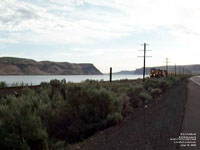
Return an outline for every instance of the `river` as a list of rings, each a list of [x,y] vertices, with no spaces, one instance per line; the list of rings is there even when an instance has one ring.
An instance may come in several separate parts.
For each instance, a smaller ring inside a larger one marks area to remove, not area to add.
[[[53,79],[57,79],[60,80],[64,79],[68,82],[72,82],[76,83],[84,81],[87,79],[96,80],[100,81],[101,80],[108,81],[109,79],[109,74],[106,74],[102,75],[34,75],[12,76],[0,76],[0,82],[3,81],[7,83],[9,85],[18,84],[25,83],[23,84],[34,85],[38,85],[42,82],[48,82]],[[142,75],[113,75],[112,78],[113,80],[130,79],[135,79],[142,78]]]

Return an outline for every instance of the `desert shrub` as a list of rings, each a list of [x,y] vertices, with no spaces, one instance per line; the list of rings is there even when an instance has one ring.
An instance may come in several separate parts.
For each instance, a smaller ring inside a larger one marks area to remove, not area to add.
[[[66,80],[64,79],[60,81],[61,80],[53,79],[55,80],[51,80],[50,83],[51,87],[60,89],[61,88],[66,85]]]
[[[180,83],[181,79],[182,78],[176,77],[175,79],[175,83],[178,84]]]
[[[110,114],[108,114],[107,118],[108,124],[113,125],[118,124],[122,119],[122,115],[120,113],[116,112]]]
[[[130,102],[131,102],[133,108],[136,107],[138,107],[139,106],[141,101],[140,94],[141,93],[145,92],[145,89],[141,86],[133,86],[128,89],[127,90],[127,94],[130,98]]]
[[[168,88],[181,81],[181,78],[162,78],[160,79],[147,79],[144,84],[140,79],[133,82],[124,81],[108,83],[110,82],[101,82],[90,80],[80,83],[68,83],[64,80],[53,80],[49,83],[41,83],[41,88],[33,91],[26,88],[22,90],[22,94],[18,97],[10,96],[6,96],[0,99],[0,149],[8,150],[13,149],[18,150],[22,149],[27,150],[64,150],[67,144],[82,140],[97,131],[118,123],[125,117],[129,115],[135,107],[142,106],[152,101],[152,97],[154,98],[165,92]]]
[[[111,83],[107,82],[109,83],[105,83],[101,84],[105,89],[113,92],[117,93],[120,87],[119,83],[113,82]]]
[[[22,141],[20,144],[20,148],[23,150],[31,150],[27,143],[23,138]]]
[[[49,87],[50,84],[46,82],[41,82],[40,85],[41,87],[45,88]]]
[[[160,96],[162,94],[162,90],[158,88],[154,88],[156,89],[151,89],[150,93],[153,98]]]
[[[160,87],[159,80],[155,79],[147,78],[149,79],[146,79],[144,84],[144,88],[149,91],[149,88],[159,88]]]
[[[143,102],[143,105],[148,103],[152,100],[152,96],[150,95],[146,92],[141,92],[139,95],[140,100]]]
[[[4,88],[8,86],[7,85],[6,82],[0,82],[0,88]]]
[[[132,106],[131,105],[130,99],[126,94],[122,94],[121,97],[121,98],[123,102],[122,115],[124,117],[128,116],[133,110]]]
[[[128,94],[132,95],[136,95],[135,96],[142,92],[146,91],[145,90],[143,86],[131,86],[133,87],[129,87],[131,88],[127,90],[129,90],[128,93]]]
[[[65,105],[64,104],[64,100],[63,97],[60,92],[61,91],[55,90],[54,91],[54,95],[52,97],[51,104],[52,108],[56,108],[55,109],[60,107],[61,106]]]
[[[57,91],[51,100],[45,90],[41,90],[39,95],[33,91],[28,89],[24,89],[22,96],[18,98],[10,96],[2,99],[0,105],[0,149],[8,150],[13,149],[19,150],[23,149],[32,150],[50,150],[48,149],[57,150],[64,150],[66,143],[62,141],[58,140],[53,140],[56,136],[57,131],[60,131],[55,127],[54,123],[59,122],[60,116],[68,114],[68,112],[64,113],[63,112],[66,108],[63,101],[64,101],[60,93]]]
[[[66,145],[65,141],[58,141],[54,139],[51,139],[49,142],[49,144],[50,150],[66,150]],[[68,150],[68,149],[67,148],[67,150]]]
[[[73,142],[84,138],[92,134],[96,131],[106,127],[110,122],[117,122],[122,119],[121,110],[122,112],[122,99],[116,96],[116,94],[110,91],[109,91],[102,87],[94,88],[94,86],[89,87],[88,83],[86,84],[78,84],[70,83],[65,86],[65,99],[59,92],[54,91],[54,95],[52,97],[51,102],[51,106],[53,110],[51,114],[52,114],[51,120],[49,120],[53,125],[48,127],[48,131],[57,138],[65,140],[69,142]],[[107,117],[114,114],[115,112],[119,114],[118,119],[116,114],[112,121],[112,117]],[[46,112],[44,108],[43,113]],[[48,112],[47,107],[46,110]],[[55,104],[56,101],[56,106]]]
[[[144,84],[144,88],[151,93],[151,90],[154,89],[160,88],[161,90],[165,92],[167,89],[174,85],[179,83],[180,81],[180,79],[178,78],[173,77],[169,77],[167,78],[155,79],[151,79],[151,78],[146,80]]]
[[[31,94],[29,94],[26,91],[26,95],[17,100],[13,96],[13,99],[6,104],[0,106],[0,139],[1,137],[0,144],[0,149],[8,150],[13,149],[19,150],[24,149],[30,149],[39,150],[41,149],[48,150],[48,144],[47,140],[48,136],[45,130],[42,125],[42,123],[40,117],[36,114],[38,104],[37,99],[36,97]]]
[[[172,83],[174,85],[178,84],[179,82],[180,84],[181,78],[177,77],[169,77],[169,79]]]
[[[68,92],[69,95],[67,95],[69,103],[72,107],[73,110],[73,108],[78,109],[74,111],[77,112],[81,120],[82,120],[87,124],[93,124],[94,126],[94,128],[100,128],[104,126],[105,124],[106,119],[108,115],[113,113],[115,112],[119,112],[121,115],[121,109],[122,106],[120,101],[116,96],[114,93],[107,91],[103,88],[99,89],[100,90],[95,89],[91,88],[93,89],[88,89],[86,90],[82,89],[82,97],[76,98],[74,100],[74,96],[72,96],[74,92],[72,93],[69,94],[69,91]]]
[[[50,95],[49,92],[49,87],[48,89],[46,88],[40,88],[40,90],[38,94],[41,100],[44,104],[47,104],[51,102],[51,100],[49,96]]]
[[[132,86],[132,87],[128,89],[127,93],[130,98],[130,102],[131,102],[133,108],[135,107],[139,107],[142,106],[147,103],[151,101],[152,99],[152,97],[144,87],[139,85],[140,86]]]
[[[164,79],[160,79],[162,80],[159,80],[160,88],[163,92],[167,91],[168,88],[171,87],[172,83],[168,80]]]

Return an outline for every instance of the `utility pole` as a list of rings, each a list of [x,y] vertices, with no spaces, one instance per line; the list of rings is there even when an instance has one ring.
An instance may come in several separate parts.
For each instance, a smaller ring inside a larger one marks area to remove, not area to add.
[[[176,76],[176,63],[175,65],[175,78]]]
[[[110,67],[110,82],[112,82],[112,67]]]
[[[150,50],[146,50],[146,46],[150,44],[143,43],[145,44],[141,44],[144,46],[144,50],[140,50],[140,51],[144,51],[144,56],[137,56],[139,57],[143,57],[144,59],[143,73],[143,83],[145,80],[146,66],[146,57],[152,57],[150,56],[146,56],[146,51],[152,51]]]
[[[166,58],[166,71],[168,71],[169,58]]]
[[[164,58],[166,59],[165,64],[166,62],[166,65],[167,77],[169,73],[168,71],[169,69],[168,68],[169,62],[169,58]]]
[[[145,81],[145,77],[146,67],[145,69],[146,65],[145,67],[146,63],[146,43],[144,43],[144,61],[143,74],[143,82]]]

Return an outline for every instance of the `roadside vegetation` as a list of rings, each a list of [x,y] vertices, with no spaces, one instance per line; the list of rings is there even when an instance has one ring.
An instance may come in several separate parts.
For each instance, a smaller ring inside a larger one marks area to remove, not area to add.
[[[27,83],[19,82],[18,82],[10,84],[5,83],[7,82],[1,81],[0,84],[0,88],[13,87],[17,87],[28,86],[32,86],[28,84]]]
[[[8,86],[7,85],[6,82],[0,82],[0,88],[4,88]]]
[[[132,113],[134,109],[142,107],[151,103],[156,100],[170,88],[181,82],[185,78],[179,77],[175,78],[170,76],[169,78],[151,79],[150,78],[146,79],[145,83],[139,80],[131,81],[130,82],[126,80],[109,83],[109,82],[87,80],[81,83],[66,83],[66,81],[53,80],[49,83],[41,83],[41,88],[33,90],[26,88],[25,87],[19,96],[13,95],[4,96],[0,101],[0,149],[7,150],[15,149],[16,150],[66,150],[69,144],[81,141],[98,131],[117,124]],[[0,86],[4,87],[7,84],[1,83]]]

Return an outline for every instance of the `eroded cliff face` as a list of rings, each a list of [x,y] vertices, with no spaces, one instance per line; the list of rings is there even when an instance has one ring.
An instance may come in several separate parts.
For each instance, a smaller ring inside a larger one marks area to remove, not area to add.
[[[8,57],[1,57],[0,60],[0,75],[98,75],[103,74],[92,64],[77,64],[65,62],[57,62],[43,61],[39,62],[29,59],[18,58]]]

